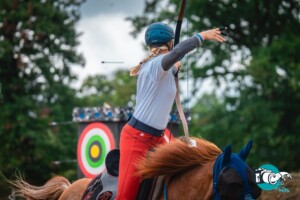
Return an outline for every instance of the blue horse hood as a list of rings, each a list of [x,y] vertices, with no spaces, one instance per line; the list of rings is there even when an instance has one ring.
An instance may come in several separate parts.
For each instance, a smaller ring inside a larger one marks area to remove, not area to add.
[[[231,152],[231,145],[229,145],[224,149],[223,153],[218,156],[215,162],[213,170],[213,194],[214,200],[222,200],[218,191],[218,185],[219,177],[223,170],[228,168],[232,168],[239,174],[242,179],[244,187],[242,199],[254,199],[251,189],[248,183],[249,182],[247,174],[247,165],[245,162],[245,160],[249,153],[252,146],[253,141],[251,141],[237,154]]]

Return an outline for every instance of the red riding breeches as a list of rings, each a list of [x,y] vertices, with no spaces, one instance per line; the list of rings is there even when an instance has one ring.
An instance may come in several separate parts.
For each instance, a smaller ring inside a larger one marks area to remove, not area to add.
[[[136,175],[136,164],[138,160],[146,156],[148,150],[160,144],[167,143],[169,138],[164,135],[160,137],[155,136],[140,131],[134,128],[127,124],[123,128],[121,133],[120,144],[120,163],[118,185],[118,193],[116,199],[119,200],[135,200],[136,198],[139,187],[141,180],[141,178]],[[168,136],[171,134],[167,134]]]

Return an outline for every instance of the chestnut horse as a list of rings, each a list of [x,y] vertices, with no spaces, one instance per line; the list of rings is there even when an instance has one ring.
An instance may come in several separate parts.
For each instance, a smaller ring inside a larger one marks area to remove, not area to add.
[[[137,166],[139,175],[143,178],[150,178],[163,175],[165,186],[164,190],[157,199],[167,199],[171,200],[182,199],[186,199],[190,200],[197,199],[242,199],[246,199],[245,190],[250,193],[251,199],[257,198],[261,192],[255,183],[254,173],[247,165],[244,161],[250,151],[251,145],[250,148],[242,150],[237,157],[242,158],[241,166],[246,166],[244,170],[248,177],[247,183],[242,179],[240,174],[234,164],[230,163],[230,159],[234,160],[233,156],[238,154],[231,153],[231,149],[227,148],[225,154],[214,144],[204,139],[184,137],[180,139],[176,139],[171,143],[162,145],[156,148],[155,151],[150,151],[146,157],[139,162]],[[88,185],[91,179],[86,178],[80,179],[71,184],[65,177],[56,176],[48,181],[45,185],[39,187],[30,185],[21,178],[10,182],[16,189],[14,194],[19,197],[26,199],[41,199],[80,200]],[[214,164],[218,162],[221,168],[220,174],[215,174]],[[223,160],[219,162],[219,158]],[[217,177],[215,182],[215,176]]]

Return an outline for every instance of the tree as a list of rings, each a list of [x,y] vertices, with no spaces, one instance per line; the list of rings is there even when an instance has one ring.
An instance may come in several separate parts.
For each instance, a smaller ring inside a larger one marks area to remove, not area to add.
[[[85,79],[80,89],[82,97],[81,100],[81,106],[103,106],[104,103],[107,103],[115,107],[125,107],[129,104],[133,104],[135,102],[136,82],[136,77],[129,77],[129,70],[118,70],[113,73],[111,79],[104,75],[100,75],[90,76]]]
[[[226,88],[218,98],[213,94],[199,99],[194,108],[195,114],[199,116],[193,120],[192,130],[193,134],[200,135],[215,142],[220,146],[224,146],[229,143],[235,143],[239,149],[249,139],[254,139],[253,157],[249,158],[253,165],[258,167],[260,163],[269,162],[287,170],[300,169],[298,151],[294,151],[300,144],[297,138],[300,125],[300,104],[299,88],[300,74],[299,48],[300,42],[298,35],[300,31],[300,2],[296,0],[258,1],[253,0],[247,1],[220,0],[214,1],[200,0],[202,1],[189,1],[187,16],[189,29],[185,31],[188,35],[197,32],[214,27],[225,26],[229,27],[229,34],[228,41],[222,45],[212,42],[206,42],[195,52],[190,57],[190,70],[195,81],[194,85],[197,86],[207,79],[213,79],[217,87],[225,84]],[[154,21],[161,20],[175,24],[180,4],[180,0],[172,0],[165,2],[154,0],[146,2],[145,15],[129,18],[135,27],[133,35],[137,34],[145,26]],[[210,108],[209,112],[205,109],[206,105]],[[162,2],[168,5],[161,6]],[[199,58],[203,62],[198,62]]]
[[[36,183],[46,181],[53,171],[52,161],[61,159],[65,159],[75,155],[75,150],[67,146],[75,144],[75,137],[69,134],[70,128],[59,128],[51,129],[48,123],[53,120],[70,120],[72,109],[76,101],[75,92],[69,85],[76,77],[70,71],[71,66],[84,64],[83,57],[75,51],[79,43],[77,38],[80,34],[76,32],[75,25],[79,18],[79,6],[85,1],[81,0],[32,1],[16,0],[2,0],[0,4],[0,105],[1,109],[0,116],[0,170],[10,176],[18,169]]]

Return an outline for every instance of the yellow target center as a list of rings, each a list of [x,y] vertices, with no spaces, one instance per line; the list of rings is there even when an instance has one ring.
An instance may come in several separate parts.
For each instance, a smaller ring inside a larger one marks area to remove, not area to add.
[[[90,155],[94,158],[98,157],[100,153],[100,150],[98,146],[96,145],[92,145],[91,149],[90,150]]]

